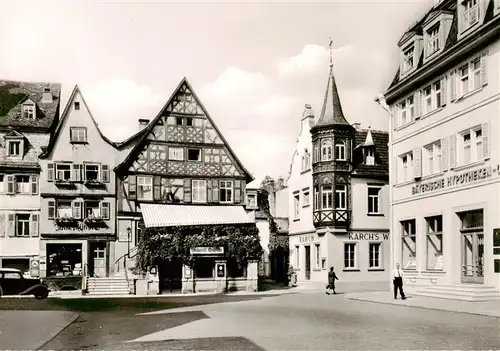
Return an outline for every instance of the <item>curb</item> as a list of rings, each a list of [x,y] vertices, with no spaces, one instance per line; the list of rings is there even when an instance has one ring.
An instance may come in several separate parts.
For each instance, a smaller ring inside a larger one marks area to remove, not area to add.
[[[57,329],[53,332],[48,335],[48,339],[42,344],[33,349],[35,350],[42,350],[43,346],[50,342],[51,341],[67,328],[71,325],[78,319],[80,315],[78,313],[72,312],[73,314],[73,316],[65,326],[61,328]]]
[[[453,313],[460,313],[474,315],[485,316],[500,319],[500,316],[492,315],[485,312],[475,312],[467,311],[453,310],[435,307],[419,306],[404,304],[399,304],[388,302],[379,301],[371,300],[364,298],[353,297],[346,295],[344,299],[355,301],[374,303],[404,307],[408,307],[429,310],[441,311]]]

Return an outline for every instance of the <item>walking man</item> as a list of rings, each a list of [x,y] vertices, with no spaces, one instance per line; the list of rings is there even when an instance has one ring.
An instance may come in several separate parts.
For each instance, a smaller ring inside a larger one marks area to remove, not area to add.
[[[330,296],[330,292],[327,290],[331,289],[333,292],[333,294],[336,294],[335,289],[335,280],[338,280],[338,276],[337,278],[335,271],[334,273],[334,267],[330,267],[330,271],[328,273],[328,282],[326,294]]]
[[[406,299],[405,295],[403,291],[403,283],[404,273],[400,267],[399,263],[396,264],[396,269],[393,270],[393,277],[394,295],[394,299],[397,299],[397,293],[398,289],[401,296],[401,299],[404,300]]]

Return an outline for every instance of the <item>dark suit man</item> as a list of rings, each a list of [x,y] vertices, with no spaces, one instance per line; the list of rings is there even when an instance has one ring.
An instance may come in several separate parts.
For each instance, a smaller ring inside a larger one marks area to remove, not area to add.
[[[405,295],[403,291],[403,283],[404,273],[402,269],[401,270],[400,265],[398,262],[396,265],[396,269],[393,270],[393,277],[394,295],[394,299],[397,299],[397,291],[399,290],[402,300],[406,299]]]

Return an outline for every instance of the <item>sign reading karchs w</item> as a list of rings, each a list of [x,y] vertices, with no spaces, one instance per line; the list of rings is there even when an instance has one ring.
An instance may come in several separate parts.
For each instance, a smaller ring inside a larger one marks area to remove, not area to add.
[[[351,240],[366,240],[371,241],[388,240],[389,238],[389,233],[379,233],[359,232],[349,232],[348,235],[348,239]]]
[[[471,171],[467,171],[459,173],[446,177],[441,178],[434,181],[420,183],[412,187],[412,195],[417,195],[457,186],[464,185],[472,183],[492,177],[492,172],[497,170],[492,171],[492,166],[487,166],[489,167],[485,167]]]

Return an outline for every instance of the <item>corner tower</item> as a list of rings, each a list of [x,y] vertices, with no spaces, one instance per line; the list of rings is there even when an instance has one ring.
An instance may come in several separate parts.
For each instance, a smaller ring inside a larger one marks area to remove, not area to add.
[[[318,232],[327,231],[346,233],[350,225],[352,204],[351,197],[350,172],[352,171],[352,147],[356,129],[345,119],[342,108],[333,72],[331,49],[332,42],[330,40],[330,68],[326,92],[320,116],[317,122],[311,129],[313,148],[313,183],[314,191],[313,214],[313,222]]]

